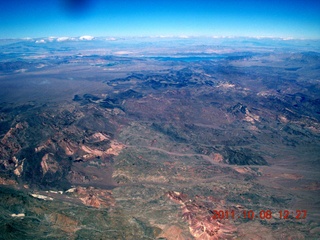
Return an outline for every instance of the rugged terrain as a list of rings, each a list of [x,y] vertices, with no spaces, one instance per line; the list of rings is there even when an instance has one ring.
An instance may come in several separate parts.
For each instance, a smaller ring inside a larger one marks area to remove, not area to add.
[[[320,237],[320,181],[320,50],[318,42],[271,40],[229,41],[207,40],[179,40],[164,42],[123,42],[109,43],[99,40],[84,43],[74,42],[35,44],[32,40],[17,42],[1,42],[0,77],[0,213],[0,226],[3,239],[21,238],[26,239],[260,239],[316,239]],[[258,216],[260,211],[272,211],[272,219],[244,218],[242,212],[251,210]],[[214,210],[235,211],[236,218],[214,219]],[[306,218],[296,218],[296,210],[307,210]],[[287,220],[280,217],[279,211],[289,210],[290,215]]]

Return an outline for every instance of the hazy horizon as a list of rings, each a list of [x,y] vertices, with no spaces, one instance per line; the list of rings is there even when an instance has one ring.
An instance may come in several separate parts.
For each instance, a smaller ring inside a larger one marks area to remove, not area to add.
[[[246,37],[262,37],[305,39],[320,39],[320,2],[311,0],[306,1],[296,0],[288,2],[283,0],[266,2],[246,0],[236,1],[232,0],[222,1],[183,1],[179,0],[174,2],[164,1],[119,1],[115,2],[100,0],[91,1],[81,0],[62,0],[58,1],[50,0],[43,2],[33,0],[25,2],[20,0],[15,0],[10,2],[3,2],[0,11],[0,39],[17,38],[34,38],[54,36],[65,36],[72,37],[85,35],[100,36],[128,37],[151,36],[194,36],[199,37],[206,36],[229,37],[233,36]]]
[[[149,35],[151,36],[145,35],[99,35],[95,36],[86,34],[82,34],[80,35],[60,35],[40,36],[34,37],[30,36],[18,37],[0,37],[0,40],[30,40],[45,39],[49,39],[53,40],[67,38],[64,40],[84,40],[88,41],[95,40],[100,40],[113,41],[131,39],[163,39],[161,40],[170,39],[180,39],[178,40],[189,39],[245,39],[268,40],[281,40],[285,41],[296,40],[302,41],[306,40],[310,40],[319,41],[320,37],[314,38],[291,37],[271,36],[240,36],[242,35],[237,36],[229,35],[223,36],[215,35],[211,36],[201,35]],[[87,39],[86,37],[91,38],[93,39]]]

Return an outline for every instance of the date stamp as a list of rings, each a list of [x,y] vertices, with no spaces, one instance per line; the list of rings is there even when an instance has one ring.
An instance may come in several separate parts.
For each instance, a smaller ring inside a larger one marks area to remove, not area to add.
[[[220,220],[225,219],[247,219],[251,220],[256,219],[265,220],[269,220],[273,218],[282,219],[305,219],[307,216],[307,210],[297,210],[293,211],[285,210],[280,210],[276,212],[272,212],[271,210],[261,210],[258,212],[256,212],[252,210],[243,210],[239,211],[231,210],[213,210],[212,213],[213,213],[212,218],[217,220],[220,219]]]

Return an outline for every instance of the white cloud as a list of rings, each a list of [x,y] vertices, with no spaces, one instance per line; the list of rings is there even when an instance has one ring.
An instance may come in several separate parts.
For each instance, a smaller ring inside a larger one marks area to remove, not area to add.
[[[146,38],[155,39],[161,39],[174,38],[174,36],[172,35],[153,35],[155,36],[150,36]]]
[[[169,36],[165,35],[160,35],[159,38],[170,38],[174,37],[170,35],[171,36],[167,35]]]
[[[111,38],[108,38],[105,40],[110,41],[116,41],[117,39],[113,37],[109,37]]]
[[[134,52],[128,51],[118,51],[114,52],[114,54],[119,55],[125,55],[133,53]]]
[[[71,38],[67,37],[60,37],[56,39],[58,40],[56,41],[60,42],[67,41],[67,40],[71,40]]]
[[[294,40],[294,38],[292,37],[285,37],[287,38],[282,38],[282,40],[286,41],[290,40]]]
[[[47,40],[50,42],[52,42],[56,39],[58,38],[54,37],[50,36],[50,38],[49,36]]]
[[[47,42],[43,39],[39,40],[36,40],[35,44],[36,43],[45,43]]]
[[[85,36],[82,36],[78,39],[81,40],[85,40],[89,41],[94,39],[94,37],[92,36],[87,36],[89,35]]]
[[[33,39],[29,37],[24,37],[26,38],[22,38],[22,40],[30,41],[33,40]]]

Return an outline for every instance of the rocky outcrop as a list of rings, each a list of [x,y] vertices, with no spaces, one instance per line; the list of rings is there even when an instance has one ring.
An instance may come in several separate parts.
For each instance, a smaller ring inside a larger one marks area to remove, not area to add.
[[[0,185],[15,185],[18,183],[16,181],[11,179],[7,179],[0,177]]]
[[[2,164],[6,170],[9,170],[14,171],[14,175],[20,176],[23,169],[23,163],[19,163],[18,158],[17,160],[16,156],[22,148],[21,144],[21,140],[19,139],[19,135],[24,129],[28,127],[28,123],[22,122],[24,123],[17,123],[14,127],[10,128],[8,132],[3,136],[0,142],[0,164]]]
[[[195,200],[191,199],[185,194],[178,192],[170,191],[167,195],[170,199],[177,203],[181,204],[182,214],[182,218],[187,221],[189,226],[189,230],[191,234],[195,239],[202,240],[232,239],[235,235],[236,227],[229,223],[228,220],[220,219],[213,219],[212,209],[224,209],[224,206],[211,196],[207,198],[198,196]]]
[[[15,167],[16,166],[15,170],[13,171],[16,176],[20,177],[23,171],[24,161],[23,159],[19,165],[17,160]]]
[[[55,173],[59,170],[59,166],[58,162],[54,159],[54,155],[52,154],[45,154],[42,158],[41,165],[43,173],[44,176],[48,171]]]
[[[105,140],[110,140],[110,136],[109,136],[106,134],[99,132],[93,134],[89,137],[88,137],[87,141],[90,142],[94,143],[98,142],[107,141]]]
[[[119,154],[124,147],[124,145],[114,140],[113,139],[110,143],[110,147],[108,149],[104,150],[99,149],[90,147],[86,145],[81,145],[81,150],[87,154],[82,155],[84,159],[88,159],[92,158],[105,156],[112,155],[116,156],[119,155]]]
[[[115,199],[113,198],[111,190],[99,189],[91,187],[77,187],[73,189],[69,189],[69,190],[65,192],[81,200],[81,202],[85,205],[96,208],[106,208],[110,207],[115,206]]]

